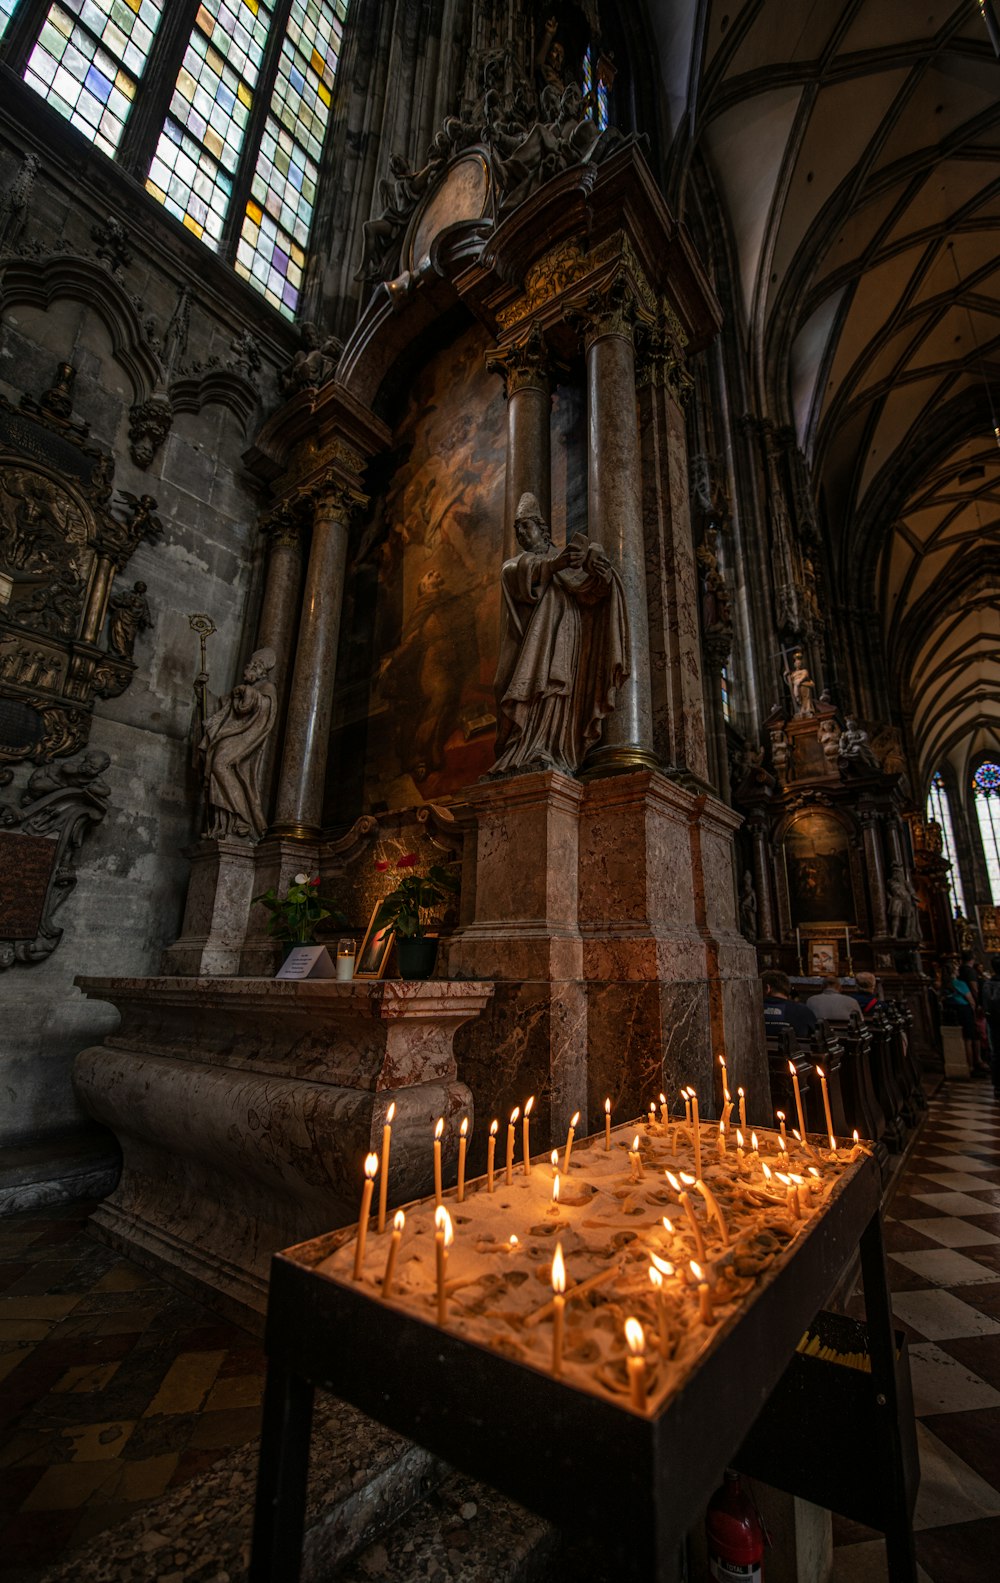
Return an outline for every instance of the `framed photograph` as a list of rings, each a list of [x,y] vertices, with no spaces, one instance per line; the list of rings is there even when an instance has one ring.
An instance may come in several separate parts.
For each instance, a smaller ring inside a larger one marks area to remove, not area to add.
[[[384,974],[395,931],[390,924],[379,929],[375,928],[375,919],[381,905],[379,900],[373,909],[362,944],[355,959],[354,979],[373,980],[381,979]]]
[[[835,940],[810,939],[809,944],[809,954],[808,969],[810,977],[820,977],[830,974],[836,975],[839,971],[838,960],[839,941]]]

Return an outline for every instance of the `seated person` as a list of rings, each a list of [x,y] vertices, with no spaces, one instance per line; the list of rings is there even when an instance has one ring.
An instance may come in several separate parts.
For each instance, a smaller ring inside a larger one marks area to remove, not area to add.
[[[856,1002],[864,1017],[870,1016],[882,1003],[877,992],[875,974],[860,971],[855,974],[856,989],[848,992],[848,996]]]
[[[824,977],[824,990],[808,998],[806,1006],[813,1011],[818,1018],[841,1021],[848,1020],[858,1014],[858,1004],[853,997],[842,992],[841,981],[837,975],[829,974]]]
[[[798,1037],[807,1037],[818,1024],[817,1016],[810,1008],[791,999],[791,985],[787,975],[777,970],[768,970],[762,976],[764,1016],[765,1028],[788,1022]]]

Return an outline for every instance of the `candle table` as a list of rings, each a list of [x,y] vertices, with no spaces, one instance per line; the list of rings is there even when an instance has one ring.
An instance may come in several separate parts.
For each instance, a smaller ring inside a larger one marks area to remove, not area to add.
[[[758,1164],[740,1176],[731,1157],[704,1170],[729,1234],[704,1220],[708,1267],[686,1279],[687,1229],[662,1168],[687,1170],[665,1128],[632,1122],[613,1130],[610,1152],[601,1136],[577,1141],[561,1201],[551,1205],[549,1171],[534,1171],[489,1196],[484,1179],[467,1184],[464,1204],[444,1192],[454,1218],[446,1324],[435,1324],[433,1197],[409,1205],[391,1300],[380,1299],[388,1239],[369,1236],[360,1280],[353,1279],[357,1233],[350,1227],[287,1250],[273,1259],[266,1334],[268,1369],[250,1583],[294,1583],[299,1574],[314,1389],[324,1388],[557,1524],[588,1534],[616,1558],[622,1578],[644,1583],[671,1578],[679,1543],[731,1464],[885,1532],[891,1578],[906,1583],[916,1577],[911,1520],[918,1467],[906,1353],[893,1334],[879,1207],[879,1169],[869,1154],[841,1145],[834,1161],[819,1137],[801,1155],[803,1217],[792,1220],[783,1189]],[[818,1315],[860,1248],[868,1323],[830,1337],[837,1316]],[[559,1378],[552,1376],[552,1263],[557,1241],[566,1259],[565,1338]],[[630,1395],[623,1321],[638,1312],[646,1328],[644,1390]],[[663,1297],[647,1278],[654,1251],[668,1272],[670,1344],[661,1354],[656,1330]],[[638,1130],[645,1169],[641,1180],[630,1180],[628,1157]],[[823,1338],[823,1356],[796,1351],[811,1326]],[[765,1134],[761,1156],[777,1142]]]

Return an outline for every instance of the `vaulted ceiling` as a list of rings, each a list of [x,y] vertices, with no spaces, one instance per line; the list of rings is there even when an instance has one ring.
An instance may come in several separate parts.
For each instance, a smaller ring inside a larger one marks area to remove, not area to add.
[[[793,426],[809,459],[828,528],[841,598],[876,605],[901,708],[912,712],[913,740],[926,775],[947,755],[963,773],[971,753],[1000,743],[1000,460],[990,403],[1000,404],[1000,72],[976,0],[950,0],[673,0],[650,6],[670,113],[678,201],[704,157],[726,208],[745,339],[759,410]]]

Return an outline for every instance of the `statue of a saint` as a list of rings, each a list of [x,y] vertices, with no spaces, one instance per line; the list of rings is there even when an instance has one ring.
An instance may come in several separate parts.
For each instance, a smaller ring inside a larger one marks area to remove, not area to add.
[[[744,870],[741,889],[739,895],[739,912],[741,932],[750,943],[756,943],[758,931],[758,907],[753,885],[753,878],[750,870]]]
[[[849,715],[846,719],[846,728],[840,736],[839,747],[839,759],[841,768],[856,774],[877,774],[881,772],[881,765],[870,745],[868,733],[857,725],[857,721]]]
[[[918,935],[918,907],[916,894],[901,862],[897,861],[892,863],[887,884],[889,933],[896,938],[915,939]]]
[[[222,699],[216,712],[206,720],[197,753],[202,756],[206,804],[206,835],[215,838],[261,839],[268,824],[261,804],[258,780],[264,745],[276,721],[277,703],[276,689],[268,678],[277,660],[270,647],[255,651],[244,670],[244,680]]]
[[[784,680],[790,689],[794,718],[805,718],[814,716],[816,712],[815,701],[815,685],[805,664],[803,653],[799,648],[793,652],[788,669],[784,673]]]
[[[131,591],[115,593],[110,600],[111,610],[108,626],[108,637],[110,649],[115,655],[128,660],[133,660],[135,642],[139,633],[153,626],[149,604],[145,596],[147,585],[141,581],[136,581]]]
[[[771,756],[776,778],[781,786],[785,785],[789,777],[789,773],[791,757],[791,746],[789,737],[781,726],[771,729],[769,733],[771,744]]]
[[[535,496],[525,493],[518,506],[514,527],[522,553],[505,563],[501,572],[502,598],[500,652],[495,683],[498,716],[497,759],[492,774],[553,768],[572,775],[578,770],[588,749],[600,739],[601,723],[614,707],[616,692],[629,674],[627,612],[621,582],[601,546],[578,532],[562,551],[555,548]]]

